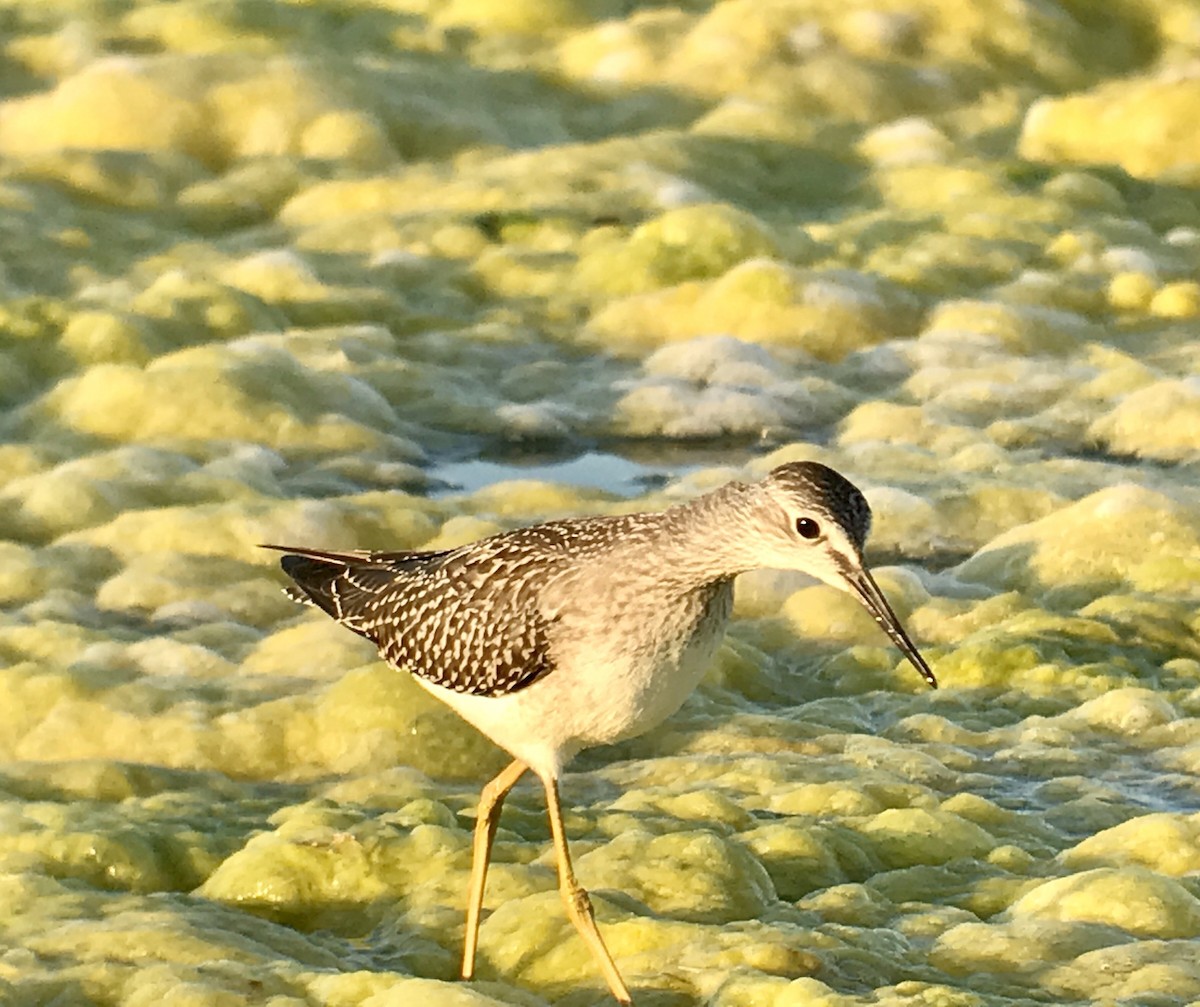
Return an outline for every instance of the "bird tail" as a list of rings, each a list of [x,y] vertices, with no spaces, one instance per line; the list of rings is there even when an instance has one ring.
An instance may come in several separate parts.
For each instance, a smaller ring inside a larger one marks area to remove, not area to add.
[[[285,587],[283,592],[292,600],[318,607],[340,622],[343,618],[343,609],[338,582],[348,571],[350,557],[341,558],[332,554],[327,557],[312,555],[306,549],[294,552],[288,552],[279,559],[281,567],[294,583]]]
[[[293,600],[318,607],[347,627],[370,639],[386,613],[386,598],[404,578],[443,560],[450,551],[424,552],[378,552],[362,551],[338,552],[273,545],[261,546],[284,553],[280,560],[281,567],[294,583],[284,588],[285,594]]]

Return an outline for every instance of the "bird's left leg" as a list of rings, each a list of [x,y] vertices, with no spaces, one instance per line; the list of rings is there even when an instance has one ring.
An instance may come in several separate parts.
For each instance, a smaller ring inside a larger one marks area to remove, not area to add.
[[[631,996],[596,926],[593,909],[589,896],[575,878],[569,854],[558,791],[557,780],[551,776],[542,778],[546,793],[549,819],[556,853],[561,895],[569,918],[587,945],[598,964],[615,999],[622,1005],[632,1005]]]
[[[481,792],[474,831],[472,868],[468,899],[467,916],[461,975],[463,979],[471,979],[473,974],[482,904],[490,855],[504,799],[528,766],[516,759],[484,786]]]

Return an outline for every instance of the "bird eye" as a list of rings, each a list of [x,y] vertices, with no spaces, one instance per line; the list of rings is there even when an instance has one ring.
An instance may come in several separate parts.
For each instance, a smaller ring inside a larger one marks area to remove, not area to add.
[[[797,533],[805,539],[810,540],[816,539],[820,534],[820,525],[814,520],[807,517],[802,517],[797,519],[795,525]]]

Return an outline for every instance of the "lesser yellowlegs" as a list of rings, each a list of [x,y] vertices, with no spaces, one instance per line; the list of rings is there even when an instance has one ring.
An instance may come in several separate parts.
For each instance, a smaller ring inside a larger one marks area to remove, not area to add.
[[[472,977],[488,861],[504,797],[528,768],[540,778],[545,790],[562,896],[569,918],[590,948],[617,1002],[631,1004],[631,997],[595,924],[590,899],[573,874],[559,800],[558,779],[565,764],[581,749],[636,736],[654,727],[676,710],[696,686],[722,638],[732,607],[734,577],[753,568],[800,570],[857,597],[931,687],[938,683],[863,563],[863,549],[872,515],[862,493],[836,471],[814,462],[795,462],[779,466],[757,484],[734,482],[667,511],[555,521],[496,535],[456,549],[432,552],[334,552],[280,546],[283,568],[296,584],[290,595],[322,609],[345,626],[372,641],[390,664],[413,673],[419,683],[515,757],[513,762],[483,788],[476,821],[462,975]]]

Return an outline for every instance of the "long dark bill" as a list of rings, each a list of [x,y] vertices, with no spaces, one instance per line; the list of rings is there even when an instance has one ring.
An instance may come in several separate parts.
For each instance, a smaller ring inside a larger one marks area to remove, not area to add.
[[[847,578],[862,602],[882,629],[933,689],[938,687],[936,677],[907,634],[899,619],[893,611],[881,590],[869,572],[864,568],[847,573]]]

